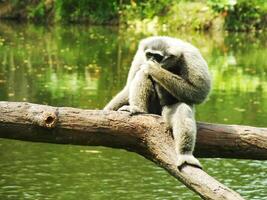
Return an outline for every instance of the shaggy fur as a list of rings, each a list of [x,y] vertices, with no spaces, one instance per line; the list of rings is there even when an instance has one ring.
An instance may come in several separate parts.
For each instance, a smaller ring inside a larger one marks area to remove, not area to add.
[[[129,72],[126,85],[122,91],[118,94],[106,105],[105,110],[112,110],[127,111],[132,114],[145,113],[161,114],[166,122],[172,130],[174,138],[176,142],[176,148],[178,156],[177,166],[181,166],[184,163],[201,166],[198,160],[192,155],[194,148],[196,136],[196,123],[194,117],[194,104],[198,104],[204,101],[210,91],[211,81],[207,65],[197,48],[188,43],[178,39],[162,36],[145,38],[140,43]]]

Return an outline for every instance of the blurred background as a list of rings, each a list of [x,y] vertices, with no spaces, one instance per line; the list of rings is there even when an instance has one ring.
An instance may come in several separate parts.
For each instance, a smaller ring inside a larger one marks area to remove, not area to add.
[[[21,101],[58,106],[67,106],[91,109],[101,109],[125,84],[129,68],[140,39],[154,35],[167,35],[183,39],[198,47],[208,63],[213,79],[213,90],[204,104],[197,106],[196,120],[215,123],[238,124],[267,127],[266,119],[267,115],[267,30],[267,1],[263,0],[248,1],[220,0],[196,1],[168,0],[130,1],[118,0],[100,1],[86,0],[0,0],[0,101]],[[170,176],[163,170],[138,155],[124,151],[101,147],[83,147],[77,146],[31,143],[0,139],[0,199],[124,199],[129,200],[136,199],[201,199]],[[220,181],[243,195],[247,199],[267,200],[267,161],[223,159],[201,159],[205,170]]]

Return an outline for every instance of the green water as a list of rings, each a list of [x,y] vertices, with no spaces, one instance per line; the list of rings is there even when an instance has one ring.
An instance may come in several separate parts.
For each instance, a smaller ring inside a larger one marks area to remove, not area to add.
[[[101,109],[123,86],[126,80],[128,70],[139,40],[153,34],[149,31],[141,32],[137,29],[122,29],[107,27],[73,26],[60,26],[50,27],[21,24],[12,24],[0,23],[0,100],[11,101],[25,101],[56,106],[68,106],[92,109]],[[138,155],[121,150],[117,150],[101,147],[87,147],[33,143],[0,139],[0,199],[48,199],[60,199],[64,200],[79,199],[124,199],[129,200],[146,199],[150,200],[161,199],[198,199],[200,198],[169,175],[162,169]],[[213,91],[205,103],[197,107],[197,120],[202,121],[232,124],[244,124],[256,126],[267,126],[266,120],[267,114],[267,37],[267,33],[240,33],[236,34],[218,33],[209,34],[197,33],[187,33],[172,31],[159,31],[153,33],[179,37],[192,43],[199,48],[209,64],[213,79]],[[267,199],[267,161],[261,161],[220,159],[201,159],[205,170],[220,181],[243,195],[246,199],[261,200]]]

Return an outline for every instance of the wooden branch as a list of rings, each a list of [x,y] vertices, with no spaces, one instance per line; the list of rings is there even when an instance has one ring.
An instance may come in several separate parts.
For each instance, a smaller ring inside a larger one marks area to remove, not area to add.
[[[184,165],[182,169],[178,170],[176,165],[177,157],[174,146],[174,142],[170,132],[165,125],[160,116],[152,115],[145,115],[129,116],[129,114],[124,112],[113,112],[86,110],[62,107],[58,108],[49,106],[26,103],[6,102],[0,102],[0,137],[5,138],[22,140],[63,144],[88,145],[98,145],[116,148],[121,148],[138,153],[162,167],[172,175],[198,194],[204,199],[240,200],[243,199],[240,195],[220,183],[200,169],[189,165]],[[198,123],[198,133],[196,155],[215,157],[230,157],[245,158],[266,159],[267,145],[267,130],[259,128],[236,126],[217,125]]]
[[[263,160],[267,160],[267,128],[258,128],[249,126],[233,125],[212,124],[206,123],[198,123],[197,144],[196,143],[195,155],[199,157],[206,157],[229,158],[246,159]]]

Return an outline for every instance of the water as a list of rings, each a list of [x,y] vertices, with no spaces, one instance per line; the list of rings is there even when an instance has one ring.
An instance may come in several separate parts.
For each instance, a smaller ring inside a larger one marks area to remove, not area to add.
[[[109,27],[69,26],[60,26],[50,27],[22,24],[0,23],[0,100],[11,101],[25,101],[56,106],[68,106],[92,109],[101,109],[125,84],[128,70],[139,40],[153,34],[148,31],[142,32],[136,29],[120,29]],[[60,199],[64,200],[73,199],[124,199],[128,200],[141,199],[199,199],[199,197],[169,175],[162,169],[138,155],[124,151],[101,147],[86,147],[23,142],[0,139],[0,199]],[[240,33],[236,34],[224,33],[205,34],[201,33],[187,33],[172,31],[159,31],[154,33],[179,37],[192,43],[199,48],[209,64],[213,77],[213,91],[205,103],[197,107],[197,120],[202,121],[232,124],[242,124],[266,127],[267,107],[267,64],[266,60],[267,50],[267,33]],[[243,195],[246,199],[261,200],[267,199],[267,161],[261,161],[220,159],[201,159],[205,170],[220,181]]]

